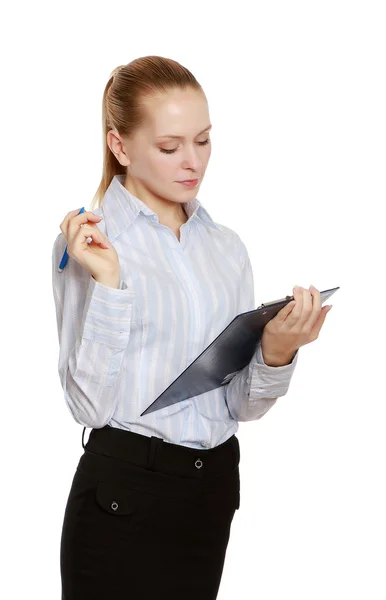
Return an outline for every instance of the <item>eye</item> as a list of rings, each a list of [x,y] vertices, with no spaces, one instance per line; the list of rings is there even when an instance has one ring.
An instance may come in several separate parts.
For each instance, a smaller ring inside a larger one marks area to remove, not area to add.
[[[160,148],[159,151],[167,154],[171,154],[176,152],[177,148],[175,149],[170,150],[166,149]],[[208,144],[210,140],[209,141],[209,137],[206,141],[202,142],[197,142],[199,146],[204,146]]]

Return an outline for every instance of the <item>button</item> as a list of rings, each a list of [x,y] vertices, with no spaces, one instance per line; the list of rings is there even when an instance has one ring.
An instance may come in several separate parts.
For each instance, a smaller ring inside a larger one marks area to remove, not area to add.
[[[111,505],[111,507],[114,511],[117,510],[118,506],[118,503],[114,501]]]
[[[200,469],[203,465],[203,461],[202,463],[201,459],[197,459],[195,462],[195,465],[197,469]]]
[[[246,382],[247,380],[247,384],[250,384],[250,378],[247,378]]]
[[[209,448],[210,444],[208,443],[210,442],[202,441],[200,443],[202,447],[207,448]]]

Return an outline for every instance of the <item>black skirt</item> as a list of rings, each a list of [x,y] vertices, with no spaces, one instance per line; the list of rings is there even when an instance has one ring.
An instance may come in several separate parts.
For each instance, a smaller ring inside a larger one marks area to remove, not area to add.
[[[65,511],[61,540],[60,556],[63,600],[215,600],[218,594],[233,517],[240,504],[239,443],[235,435],[216,448],[199,450],[168,443],[157,437],[150,437],[107,426],[100,429],[92,429],[74,476]]]

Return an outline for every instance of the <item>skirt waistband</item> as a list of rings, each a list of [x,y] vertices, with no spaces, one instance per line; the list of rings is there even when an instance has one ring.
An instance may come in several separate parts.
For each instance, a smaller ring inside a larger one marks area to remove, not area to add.
[[[196,477],[204,477],[209,474],[218,474],[230,472],[238,467],[240,459],[240,452],[238,439],[234,434],[223,443],[211,449],[196,449],[167,442],[160,438],[153,436],[147,436],[106,425],[102,428],[91,430],[87,444],[83,444],[84,428],[82,438],[82,445],[87,453],[95,454],[117,459],[149,470],[159,471],[169,474]]]

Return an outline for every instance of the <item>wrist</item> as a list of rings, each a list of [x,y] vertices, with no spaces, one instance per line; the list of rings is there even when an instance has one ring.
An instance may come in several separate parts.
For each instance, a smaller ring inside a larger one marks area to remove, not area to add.
[[[290,364],[292,361],[296,352],[292,352],[291,354],[281,355],[275,354],[277,355],[265,355],[263,351],[262,353],[264,362],[267,366],[276,367],[286,366]]]
[[[108,287],[116,289],[119,289],[120,285],[120,274],[116,274],[118,275],[104,276],[97,276],[93,277],[97,282]]]

